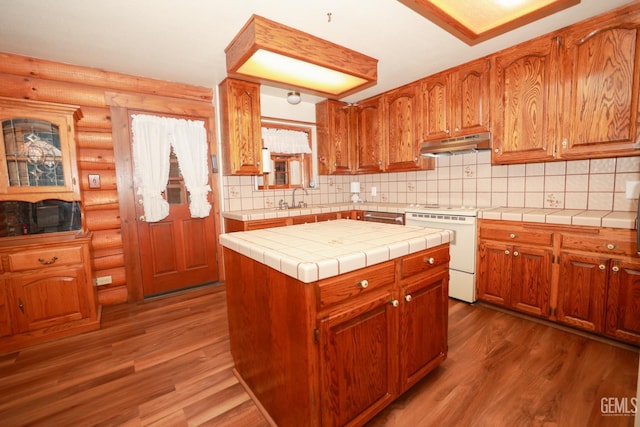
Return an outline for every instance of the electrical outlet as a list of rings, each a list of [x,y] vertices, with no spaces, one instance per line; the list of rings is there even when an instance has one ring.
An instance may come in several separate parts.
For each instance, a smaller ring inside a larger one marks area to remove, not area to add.
[[[373,186],[371,188],[371,196],[374,196],[374,198],[377,194],[377,187]]]
[[[96,285],[99,286],[110,284],[112,283],[112,276],[110,275],[106,276],[97,277],[95,280]]]
[[[627,181],[626,184],[626,190],[625,195],[626,199],[637,199],[639,198],[640,188],[640,181]]]

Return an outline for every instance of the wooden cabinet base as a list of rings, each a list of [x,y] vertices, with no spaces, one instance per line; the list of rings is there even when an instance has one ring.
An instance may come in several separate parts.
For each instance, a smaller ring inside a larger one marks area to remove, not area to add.
[[[304,283],[225,247],[224,254],[230,347],[238,377],[258,403],[279,426],[318,426],[363,425],[417,381],[437,367],[447,356],[448,277],[449,245],[445,245],[312,283]],[[406,260],[418,255],[439,260],[418,272],[413,271]],[[356,288],[365,279],[369,286]]]
[[[99,329],[101,320],[101,305],[97,310],[97,319],[91,319],[88,318],[77,321],[64,324],[49,328],[40,329],[20,334],[0,338],[0,354],[25,348],[37,344],[62,338],[76,335]]]

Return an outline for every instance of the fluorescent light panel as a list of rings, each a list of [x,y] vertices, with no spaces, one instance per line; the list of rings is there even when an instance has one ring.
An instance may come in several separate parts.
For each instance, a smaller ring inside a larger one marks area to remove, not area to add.
[[[581,0],[485,0],[463,1],[441,0],[398,0],[462,40],[471,45],[475,44],[532,22],[579,3]]]
[[[284,25],[253,15],[225,50],[227,63],[227,74],[233,77],[242,78],[292,89],[297,89],[314,94],[334,98],[339,98],[359,91],[376,83],[377,79],[377,60],[362,54]]]

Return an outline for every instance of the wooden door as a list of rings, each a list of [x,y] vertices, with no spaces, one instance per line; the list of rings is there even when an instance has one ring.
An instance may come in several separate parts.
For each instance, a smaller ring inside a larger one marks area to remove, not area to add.
[[[638,89],[640,85],[640,47],[638,43],[640,26],[637,12],[635,17],[619,16],[607,21],[594,23],[587,26],[577,26],[566,38],[563,51],[564,67],[564,97],[562,134],[560,138],[560,155],[564,158],[578,158],[611,157],[619,155],[638,155],[636,144],[640,137],[640,118]]]
[[[492,242],[481,242],[479,246],[479,253],[477,283],[478,298],[485,301],[505,306],[507,306],[510,299],[511,277],[511,254],[512,248],[503,244]]]
[[[608,287],[608,291],[606,315],[606,326],[605,330],[606,334],[622,340],[640,345],[640,263],[620,260],[613,260]]]
[[[558,39],[541,39],[533,42],[528,42],[506,50],[496,56],[493,79],[494,91],[492,98],[494,109],[492,116],[493,138],[492,163],[523,163],[553,159],[556,139],[556,107],[558,100],[557,66],[559,45]]]
[[[552,250],[540,248],[524,246],[513,247],[512,258],[512,268],[510,298],[510,305],[516,309],[537,316],[548,317],[549,313],[550,288],[551,282]]]
[[[390,304],[391,293],[387,291],[368,298],[362,298],[358,304],[330,314],[327,318],[320,321],[320,378],[322,426],[342,426],[352,422],[359,425],[392,401],[395,396],[397,381],[397,372],[392,360],[397,357],[396,321],[398,309]]]
[[[433,275],[421,275],[403,286],[403,295],[401,299],[401,312],[399,333],[400,341],[399,348],[400,366],[400,394],[406,390],[422,378],[445,358],[447,353],[447,336],[448,314],[447,310],[448,290],[448,269]]]
[[[87,285],[83,267],[71,267],[64,269],[50,270],[29,274],[7,280],[12,304],[12,324],[14,333],[19,333],[57,326],[61,327],[65,324],[89,317],[91,311],[89,305],[89,297],[86,293]]]
[[[383,146],[382,97],[376,97],[359,103],[353,109],[353,119],[355,123],[356,150],[355,167],[355,173],[378,173],[382,172],[384,167],[382,150]]]
[[[204,218],[192,218],[189,209],[189,197],[181,174],[177,157],[172,153],[170,157],[170,173],[166,190],[163,195],[170,207],[169,216],[161,221],[151,223],[144,221],[144,211],[141,202],[137,203],[139,247],[141,261],[143,293],[145,297],[198,285],[218,280],[217,259],[214,243],[214,220],[211,214]]]
[[[451,81],[453,98],[451,103],[452,109],[451,115],[453,122],[453,136],[460,136],[489,131],[490,121],[490,110],[489,106],[490,88],[489,84],[490,78],[490,59],[482,59],[467,64],[455,70]]]
[[[608,273],[609,259],[601,257],[561,252],[560,257],[560,267],[558,289],[557,320],[575,327],[594,332],[603,332],[605,311],[605,296]]]
[[[419,153],[420,135],[419,117],[420,109],[419,84],[411,84],[389,92],[384,95],[384,118],[385,128],[386,167],[389,172],[417,170],[421,165]]]
[[[451,137],[451,131],[450,127],[453,119],[450,115],[450,101],[452,97],[449,81],[451,77],[449,73],[440,73],[424,79],[420,82],[421,98],[421,114],[422,126],[421,135],[423,141],[436,140]]]

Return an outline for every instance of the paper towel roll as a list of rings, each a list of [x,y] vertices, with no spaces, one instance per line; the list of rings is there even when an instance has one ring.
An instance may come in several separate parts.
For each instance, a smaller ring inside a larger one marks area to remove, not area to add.
[[[360,191],[360,183],[358,182],[351,182],[350,189],[351,187],[351,193],[359,193]]]
[[[262,170],[263,174],[266,173],[271,173],[272,169],[272,165],[270,149],[268,148],[262,148]]]

